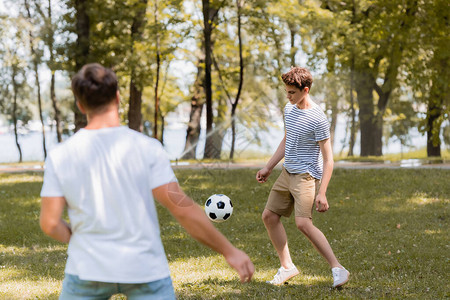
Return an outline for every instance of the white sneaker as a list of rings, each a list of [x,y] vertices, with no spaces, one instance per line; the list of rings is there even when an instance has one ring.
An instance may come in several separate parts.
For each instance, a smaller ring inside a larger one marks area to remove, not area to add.
[[[349,279],[349,275],[350,273],[345,268],[335,267],[336,268],[332,268],[332,272],[334,281],[333,288],[339,287],[345,284]]]
[[[277,274],[274,276],[273,280],[266,282],[275,285],[281,285],[288,280],[293,277],[299,274],[299,272],[295,266],[294,266],[289,269],[285,269],[284,267],[280,267],[278,270]]]

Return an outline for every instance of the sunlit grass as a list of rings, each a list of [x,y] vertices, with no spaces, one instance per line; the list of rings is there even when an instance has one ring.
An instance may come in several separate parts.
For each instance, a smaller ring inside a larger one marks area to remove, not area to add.
[[[373,156],[363,157],[355,156],[349,157],[345,154],[335,156],[335,160],[353,161],[362,162],[397,162],[402,160],[417,159],[430,163],[446,161],[450,161],[450,149],[441,148],[441,157],[428,157],[426,148],[420,148],[422,149],[412,150],[407,152],[401,153],[395,153],[385,154],[381,156]]]
[[[201,205],[213,193],[225,193],[233,200],[234,214],[227,222],[215,225],[234,244],[248,253],[256,266],[254,280],[249,284],[243,285],[238,282],[238,277],[221,256],[192,240],[164,208],[157,204],[161,227],[161,234],[168,258],[175,289],[179,299],[425,299],[443,299],[448,297],[449,249],[449,232],[450,170],[420,169],[335,170],[327,195],[331,206],[330,211],[324,214],[314,213],[314,222],[325,234],[342,264],[351,271],[351,281],[341,290],[332,290],[331,272],[325,262],[296,228],[292,218],[284,221],[293,258],[301,274],[293,278],[288,286],[274,287],[264,283],[273,277],[279,266],[278,258],[268,238],[260,217],[270,188],[279,171],[275,171],[267,183],[262,185],[255,182],[255,170],[176,170],[178,180],[185,191]],[[66,246],[51,240],[42,234],[38,226],[39,208],[39,194],[43,174],[26,173],[22,174],[0,174],[0,299],[56,299],[60,291],[66,257]],[[124,299],[120,295],[113,299]]]

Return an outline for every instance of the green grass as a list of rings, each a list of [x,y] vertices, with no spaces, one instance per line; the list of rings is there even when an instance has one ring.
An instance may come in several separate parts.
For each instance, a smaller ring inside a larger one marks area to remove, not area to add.
[[[333,290],[331,274],[327,264],[295,227],[293,219],[284,219],[292,257],[302,274],[291,280],[289,285],[274,287],[264,283],[274,275],[280,263],[266,233],[260,217],[270,188],[279,172],[275,170],[268,183],[261,185],[254,180],[255,170],[239,170],[180,170],[176,172],[180,183],[184,190],[201,204],[213,193],[225,193],[233,200],[234,213],[230,220],[217,226],[234,244],[248,253],[257,268],[251,284],[240,285],[237,275],[219,255],[193,241],[162,207],[158,206],[162,237],[168,257],[175,289],[179,299],[436,299],[448,299],[450,292],[448,283],[449,265],[449,232],[450,170],[418,169],[335,170],[328,192],[331,209],[325,214],[314,213],[314,222],[326,235],[342,264],[351,271],[351,280],[342,290]],[[60,290],[66,256],[66,246],[43,236],[38,227],[39,195],[43,174],[0,174],[0,299],[56,299]]]

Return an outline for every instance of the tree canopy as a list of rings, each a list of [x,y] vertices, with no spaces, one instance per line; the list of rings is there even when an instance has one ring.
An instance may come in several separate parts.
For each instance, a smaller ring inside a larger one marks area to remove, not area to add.
[[[356,137],[359,133],[360,156],[382,155],[383,145],[394,139],[407,147],[411,128],[416,128],[426,136],[428,156],[441,156],[441,144],[449,142],[449,81],[449,4],[443,0],[287,0],[273,1],[251,0],[172,0],[168,1],[150,0],[105,1],[94,0],[25,0],[8,2],[9,11],[1,11],[0,78],[0,111],[15,129],[40,116],[43,128],[48,124],[55,124],[59,142],[63,140],[62,133],[79,130],[86,122],[76,108],[67,87],[61,88],[56,81],[57,75],[67,80],[86,63],[97,62],[111,68],[118,74],[122,99],[120,111],[123,123],[134,129],[155,137],[164,142],[164,129],[168,114],[184,103],[191,103],[186,135],[185,158],[194,158],[200,130],[200,116],[206,111],[206,132],[205,158],[221,158],[223,140],[227,132],[232,132],[231,158],[236,144],[236,132],[254,129],[254,138],[258,141],[258,133],[271,126],[273,111],[281,112],[286,102],[280,75],[295,65],[307,66],[313,72],[315,82],[311,91],[314,96],[323,100],[323,107],[329,117],[333,136],[339,117],[348,123],[343,147],[352,155]]]

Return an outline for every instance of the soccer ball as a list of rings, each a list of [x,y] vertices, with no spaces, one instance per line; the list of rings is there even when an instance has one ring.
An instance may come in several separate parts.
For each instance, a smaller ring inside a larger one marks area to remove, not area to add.
[[[205,210],[206,214],[211,221],[216,222],[223,222],[227,220],[232,214],[233,210],[233,206],[230,198],[225,195],[221,194],[214,194],[208,198],[205,204]]]

